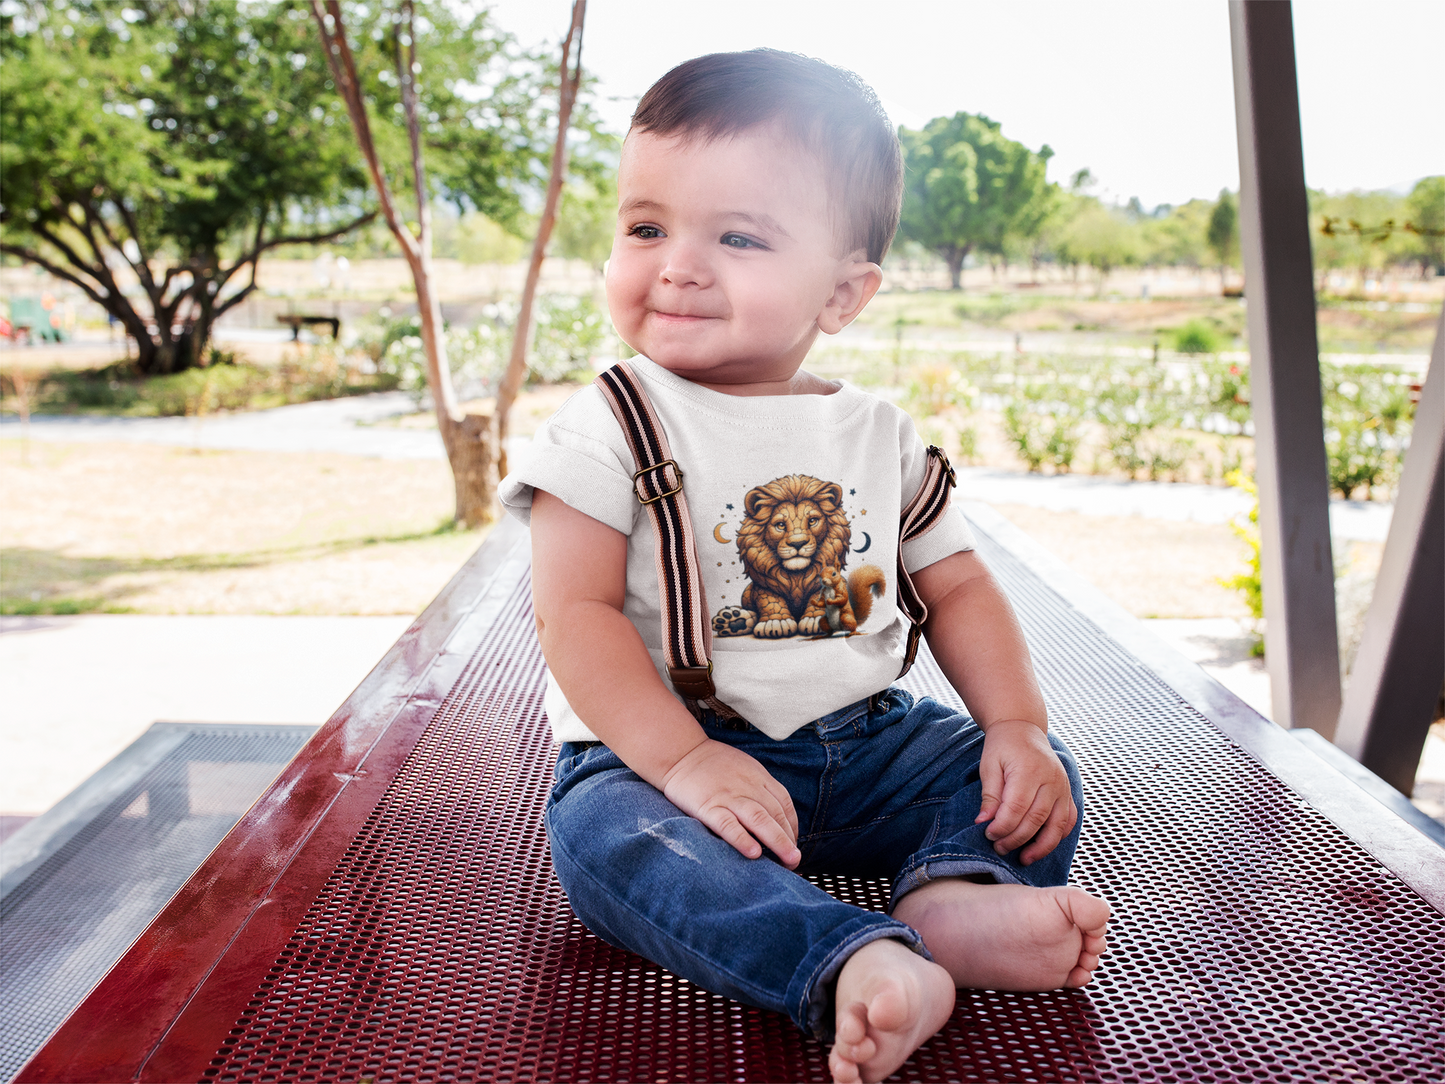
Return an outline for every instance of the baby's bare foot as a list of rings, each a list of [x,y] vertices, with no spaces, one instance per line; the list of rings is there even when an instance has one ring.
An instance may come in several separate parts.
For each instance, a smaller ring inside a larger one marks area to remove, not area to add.
[[[828,1062],[835,1082],[879,1082],[894,1072],[916,1049],[934,1035],[950,1017],[955,1000],[954,983],[945,970],[890,938],[869,942],[850,956],[839,975],[835,997],[835,1043]]]
[[[1035,991],[1082,986],[1089,982],[1106,945],[1105,935],[1110,911],[1108,904],[1080,889],[1068,887],[1033,888],[1029,886],[979,883],[950,878],[929,883],[905,896],[894,909],[894,917],[917,929],[937,962],[945,967],[959,987],[1019,991]]]

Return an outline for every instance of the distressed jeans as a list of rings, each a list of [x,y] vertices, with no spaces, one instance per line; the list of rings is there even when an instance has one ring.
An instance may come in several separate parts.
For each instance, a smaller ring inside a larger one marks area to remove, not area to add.
[[[907,892],[937,878],[982,875],[1002,883],[1048,886],[1065,884],[1078,837],[1079,825],[1053,851],[1025,868],[1014,854],[996,855],[983,824],[973,824],[981,804],[980,759],[985,735],[967,715],[895,688],[807,724],[781,742],[738,720],[721,720],[707,712],[702,721],[706,734],[755,756],[791,794],[799,821],[800,868],[790,872],[770,855],[748,860],[695,819],[683,813],[600,742],[563,745],[546,811],[546,825],[557,875],[578,917],[596,934],[708,989],[748,1004],[783,1013],[821,1040],[832,1035],[832,987],[847,957],[869,941],[890,937],[927,956],[918,932],[891,917],[837,900],[800,874],[823,873],[890,880],[893,905]],[[1082,821],[1082,794],[1075,760],[1055,737],[1049,737],[1068,774]]]

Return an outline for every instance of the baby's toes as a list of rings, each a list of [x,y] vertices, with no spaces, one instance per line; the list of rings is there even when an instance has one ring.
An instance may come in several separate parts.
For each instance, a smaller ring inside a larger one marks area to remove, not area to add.
[[[861,1073],[858,1063],[842,1057],[836,1049],[829,1055],[829,1069],[835,1084],[861,1084]]]

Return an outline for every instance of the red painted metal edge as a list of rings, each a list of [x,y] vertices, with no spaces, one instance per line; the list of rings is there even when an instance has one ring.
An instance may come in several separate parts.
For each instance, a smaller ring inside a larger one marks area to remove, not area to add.
[[[487,612],[501,606],[524,572],[529,558],[526,529],[506,519],[239,822],[112,969],[16,1077],[16,1081],[196,1080],[335,865],[335,861],[375,806],[490,625]]]

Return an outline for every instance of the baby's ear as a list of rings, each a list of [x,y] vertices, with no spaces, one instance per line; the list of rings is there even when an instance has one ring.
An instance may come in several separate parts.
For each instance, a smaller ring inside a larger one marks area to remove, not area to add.
[[[882,271],[880,265],[861,259],[852,259],[841,264],[840,275],[833,293],[818,316],[817,325],[826,334],[836,334],[854,320],[881,287]]]

